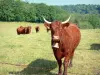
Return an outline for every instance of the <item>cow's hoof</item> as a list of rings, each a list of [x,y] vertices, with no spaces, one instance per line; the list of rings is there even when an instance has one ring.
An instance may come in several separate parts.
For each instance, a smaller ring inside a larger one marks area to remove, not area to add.
[[[58,73],[57,75],[62,75],[62,73]]]

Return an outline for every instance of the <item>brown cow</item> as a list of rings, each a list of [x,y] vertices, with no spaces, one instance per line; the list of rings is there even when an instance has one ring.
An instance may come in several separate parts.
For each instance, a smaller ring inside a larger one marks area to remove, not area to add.
[[[27,34],[31,33],[31,26],[27,26],[29,27],[25,27],[25,34]]]
[[[39,26],[37,26],[35,27],[36,33],[39,32],[40,29]]]
[[[17,33],[18,35],[23,34],[29,34],[31,31],[31,26],[25,27],[21,26],[17,28]]]
[[[69,16],[68,20],[67,20],[63,22],[58,21],[50,22],[48,21],[44,18],[43,18],[45,22],[45,24],[49,29],[50,27],[51,33],[51,43],[54,54],[55,57],[58,63],[59,67],[58,75],[62,75],[62,58],[64,58],[64,62],[63,67],[64,65],[64,70],[63,75],[67,75],[67,68],[68,66],[72,66],[72,61],[74,53],[74,52],[80,41],[81,36],[80,31],[77,25],[76,25],[72,23],[68,22],[70,18]]]

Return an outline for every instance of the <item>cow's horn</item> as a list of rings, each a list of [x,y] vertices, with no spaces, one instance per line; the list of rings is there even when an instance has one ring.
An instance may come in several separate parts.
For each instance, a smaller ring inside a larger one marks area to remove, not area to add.
[[[68,19],[65,21],[61,23],[64,24],[68,22],[70,20],[71,16],[71,14]]]
[[[47,21],[43,16],[43,19],[46,23],[51,24],[51,22]]]

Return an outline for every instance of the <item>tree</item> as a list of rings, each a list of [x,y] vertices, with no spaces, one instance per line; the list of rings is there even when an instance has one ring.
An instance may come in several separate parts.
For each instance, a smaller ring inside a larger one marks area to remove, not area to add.
[[[47,17],[48,15],[49,9],[48,11],[48,6],[46,4],[42,3],[38,4],[35,5],[36,9],[36,20],[37,18],[36,22],[42,22],[43,20],[42,16]]]
[[[36,11],[34,4],[24,3],[23,8],[23,14],[25,18],[25,21],[32,22],[34,22],[35,21]]]
[[[90,15],[89,17],[89,21],[95,30],[95,28],[100,28],[100,17],[99,19],[100,15]],[[99,16],[99,17],[98,18],[98,16]]]
[[[14,0],[0,0],[0,20],[3,21],[9,21],[13,20],[14,16],[13,10],[14,11],[13,7],[14,3]]]
[[[15,14],[14,19],[16,21],[25,21],[25,17],[23,11],[24,13],[24,9],[23,6],[24,8],[24,3],[22,1],[18,0],[16,0],[14,6],[14,16]]]

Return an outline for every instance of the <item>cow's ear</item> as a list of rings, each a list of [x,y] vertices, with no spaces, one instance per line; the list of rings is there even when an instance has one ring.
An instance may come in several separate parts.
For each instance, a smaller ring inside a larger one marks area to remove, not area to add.
[[[49,24],[45,22],[44,25],[47,29],[50,29],[50,24]]]
[[[62,25],[63,28],[68,27],[70,25],[67,21],[67,23],[63,24]]]

